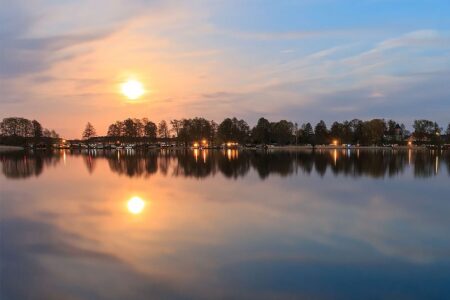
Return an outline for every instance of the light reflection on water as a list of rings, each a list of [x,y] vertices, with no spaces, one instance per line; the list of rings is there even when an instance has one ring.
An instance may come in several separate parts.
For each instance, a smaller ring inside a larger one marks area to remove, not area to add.
[[[142,213],[146,205],[144,200],[141,198],[137,196],[133,196],[135,197],[130,198],[127,203],[127,207],[129,212],[136,215]]]
[[[82,157],[87,170],[92,174],[95,170],[97,161],[107,160],[112,172],[126,175],[131,177],[138,176],[149,176],[159,171],[165,175],[171,170],[171,175],[201,178],[221,173],[227,177],[244,177],[251,171],[256,171],[262,180],[272,174],[286,176],[295,175],[299,170],[308,174],[315,173],[323,177],[328,171],[335,175],[340,175],[356,177],[367,176],[375,178],[393,177],[408,171],[412,170],[413,176],[425,178],[438,175],[443,164],[447,174],[450,174],[450,152],[426,151],[373,151],[329,150],[289,152],[274,151],[270,152],[240,151],[232,149],[221,151],[214,151],[194,149],[193,151],[168,151],[141,153],[134,150],[120,151],[104,151],[100,150],[77,152],[62,151],[55,153],[44,153],[30,154],[18,153],[2,154],[2,173],[9,178],[25,178],[31,176],[39,176],[45,166],[54,166],[62,160],[65,166],[67,155]]]
[[[159,152],[111,151],[1,154],[0,267],[0,299],[126,299],[239,298],[380,299],[442,299],[450,295],[450,239],[448,235],[450,206],[449,197],[450,157],[449,152],[379,151],[255,152],[234,150],[227,151],[163,151]]]

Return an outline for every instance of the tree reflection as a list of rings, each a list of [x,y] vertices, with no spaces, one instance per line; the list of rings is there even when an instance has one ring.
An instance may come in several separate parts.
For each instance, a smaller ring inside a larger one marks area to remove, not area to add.
[[[230,151],[192,150],[172,151],[167,150],[142,152],[136,151],[73,151],[65,155],[81,156],[89,173],[94,172],[98,160],[106,160],[112,172],[129,177],[147,177],[153,174],[158,173],[164,176],[175,176],[190,177],[200,179],[220,173],[227,178],[234,179],[248,175],[249,171],[254,171],[262,180],[272,175],[291,176],[300,172],[308,174],[314,173],[322,177],[328,174],[336,176],[367,177],[376,178],[395,177],[409,169],[415,177],[426,178],[434,176],[446,169],[450,176],[450,153],[446,151],[393,151],[389,150],[367,151],[359,150],[355,151],[345,150],[328,151],[324,150],[314,151]],[[3,174],[8,178],[24,178],[40,175],[46,167],[58,164],[62,160],[63,152],[13,152],[0,154]]]
[[[215,175],[216,171],[217,153],[208,153],[208,155],[200,156],[199,151],[190,151],[187,150],[183,151],[175,151],[170,153],[176,162],[172,174],[175,176],[179,176],[199,178],[204,178],[213,175]]]
[[[27,178],[41,175],[45,167],[57,165],[61,159],[61,155],[56,155],[51,152],[40,152],[32,154],[20,151],[21,152],[16,152],[0,153],[0,157],[2,172],[6,177],[12,179],[16,179]]]
[[[234,179],[246,176],[250,170],[256,171],[260,178],[264,179],[271,175],[288,176],[295,174],[300,170],[304,173],[309,174],[315,171],[318,175],[323,176],[328,172],[336,176],[340,175],[356,177],[365,176],[375,178],[394,177],[403,173],[412,163],[415,176],[424,178],[438,175],[436,164],[446,164],[450,173],[449,152],[437,153],[426,151],[419,151],[415,152],[382,150],[376,151],[352,151],[348,150],[326,151],[235,151],[185,151],[173,151],[155,152],[144,154],[136,153],[121,160],[119,168],[110,162],[111,170],[120,173],[125,173],[129,176],[135,176],[147,173],[152,174],[158,171],[163,175],[168,175],[199,178],[214,176],[218,171],[227,178]],[[147,166],[152,165],[151,172]]]
[[[245,152],[245,151],[238,153],[238,151],[229,149],[225,152],[220,153],[216,152],[216,157],[217,165],[219,170],[225,177],[237,179],[239,177],[245,176],[248,172],[251,164],[250,161],[251,156],[249,152]]]
[[[118,152],[114,152],[106,151],[103,157],[107,158],[111,171],[130,177],[146,177],[152,175],[158,171],[158,153],[154,152],[149,152],[141,155],[137,155],[132,151]]]

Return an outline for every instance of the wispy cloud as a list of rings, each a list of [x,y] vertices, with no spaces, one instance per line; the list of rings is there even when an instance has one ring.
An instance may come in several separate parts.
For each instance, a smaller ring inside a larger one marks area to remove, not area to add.
[[[393,98],[393,90],[398,89],[409,95],[404,86],[413,87],[416,82],[439,82],[439,77],[424,74],[446,74],[450,69],[450,40],[449,30],[427,27],[405,30],[400,27],[388,31],[379,26],[304,26],[300,24],[260,24],[256,26],[242,20],[243,26],[236,27],[226,22],[228,5],[223,3],[212,5],[201,2],[150,1],[101,1],[106,12],[97,18],[96,5],[89,1],[52,4],[44,0],[39,3],[11,1],[5,10],[0,11],[0,39],[1,47],[0,66],[3,116],[20,112],[25,116],[48,119],[49,126],[58,129],[58,123],[67,120],[63,115],[68,111],[75,112],[80,119],[98,119],[98,110],[103,112],[97,124],[99,132],[113,120],[135,115],[162,118],[202,115],[219,120],[235,110],[254,121],[259,114],[301,120],[316,115],[333,119],[348,113],[365,115],[367,107],[388,114],[394,110],[399,112],[406,102]],[[144,82],[149,92],[139,102],[132,105],[124,102],[118,92],[118,83],[131,75]],[[420,93],[423,101],[441,101],[432,97]],[[444,87],[437,87],[442,98],[445,93]],[[397,114],[406,120],[408,110],[403,107],[404,115]],[[436,104],[440,110],[449,113],[448,108]],[[74,128],[70,135],[78,134],[80,128]],[[440,122],[446,122],[445,117],[441,117]],[[391,105],[388,111],[386,103]]]

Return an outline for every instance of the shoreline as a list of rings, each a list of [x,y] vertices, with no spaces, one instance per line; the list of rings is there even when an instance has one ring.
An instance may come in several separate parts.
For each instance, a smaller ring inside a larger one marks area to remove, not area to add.
[[[265,150],[269,151],[276,150],[295,151],[314,150],[390,150],[394,151],[397,150],[413,150],[417,151],[426,150],[431,151],[437,149],[430,149],[425,146],[361,146],[321,145],[317,146],[303,145],[285,145],[283,146],[270,146],[267,148],[239,147],[232,149],[241,150]],[[132,149],[135,150],[167,150],[171,151],[188,150],[195,150],[190,147],[177,146],[177,147],[157,148],[159,147]],[[25,147],[5,145],[0,145],[0,152],[10,152],[27,150]],[[52,148],[41,150],[58,150],[81,151],[85,150],[110,151],[125,150],[123,149],[94,149],[96,148],[88,149],[70,148],[66,149]],[[201,150],[227,150],[233,148],[208,149],[198,149]],[[439,149],[445,151],[450,149]]]
[[[350,147],[345,146],[323,145],[318,146],[274,146],[270,147],[266,150],[433,150],[423,146],[393,146],[395,147],[389,146],[348,146]]]
[[[0,152],[6,152],[17,151],[21,151],[25,149],[24,147],[18,146],[12,146],[4,145],[0,145]]]

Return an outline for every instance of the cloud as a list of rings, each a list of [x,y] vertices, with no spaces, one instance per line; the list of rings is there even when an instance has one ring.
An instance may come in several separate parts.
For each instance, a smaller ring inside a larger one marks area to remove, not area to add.
[[[83,238],[63,231],[53,225],[45,223],[20,219],[3,218],[0,227],[2,231],[2,249],[0,256],[2,262],[0,270],[2,281],[2,287],[0,291],[0,299],[25,299],[29,298],[40,299],[83,299],[87,297],[91,299],[122,299],[129,297],[136,299],[148,299],[148,295],[161,298],[181,299],[185,298],[176,288],[161,280],[139,272],[116,256],[104,252],[82,248],[75,244],[87,244]],[[72,289],[74,281],[81,289]],[[105,286],[105,282],[110,283]]]
[[[214,98],[212,99],[221,98],[226,98],[236,96],[239,94],[231,92],[219,91],[221,92],[206,93],[202,95],[202,97],[207,98]]]
[[[419,74],[400,78],[378,79],[374,78],[357,88],[353,89],[345,89],[311,96],[312,100],[306,105],[292,103],[286,106],[281,104],[279,114],[288,116],[294,120],[303,119],[310,121],[315,121],[322,118],[328,121],[358,118],[367,119],[380,117],[385,118],[393,118],[411,127],[413,119],[426,118],[438,121],[441,125],[448,123],[448,115],[450,115],[450,108],[448,104],[448,95],[450,95],[450,87],[443,83],[450,80],[450,72],[435,72],[437,73]],[[422,108],[420,114],[416,113],[418,107]],[[373,86],[377,86],[374,92]]]
[[[379,30],[375,30],[347,29],[339,29],[309,30],[287,31],[255,31],[223,30],[216,28],[211,30],[216,34],[227,36],[234,38],[246,40],[251,40],[273,42],[273,41],[294,40],[302,40],[315,38],[344,37],[367,34],[367,31],[377,32]]]
[[[238,30],[214,20],[225,16],[223,4],[209,5],[197,1],[181,4],[176,1],[131,1],[125,5],[119,1],[84,2],[70,1],[64,4],[52,4],[45,1],[28,3],[12,1],[6,10],[0,13],[0,21],[6,25],[0,29],[1,54],[0,65],[3,112],[4,116],[21,112],[25,117],[49,119],[49,127],[58,129],[58,124],[67,123],[66,111],[75,112],[80,119],[98,119],[98,112],[102,112],[98,125],[100,134],[112,120],[137,115],[153,118],[189,117],[202,115],[219,120],[228,115],[238,114],[253,120],[259,114],[273,117],[302,119],[323,113],[327,108],[319,105],[326,98],[335,96],[337,102],[330,107],[329,118],[338,117],[345,111],[364,114],[364,108],[356,99],[370,99],[373,108],[381,111],[387,98],[386,88],[412,79],[407,76],[419,72],[436,72],[450,70],[448,32],[434,29],[421,29],[399,34],[399,28],[388,32],[377,28],[349,28],[300,30],[295,26],[272,31],[265,26],[252,28],[240,26]],[[150,91],[139,103],[125,105],[117,92],[116,85],[127,76],[138,76]],[[69,132],[61,131],[63,135],[76,136],[80,130],[77,126]],[[98,17],[94,5],[105,6],[105,13]],[[345,95],[356,102],[340,103],[339,98]],[[299,113],[296,117],[290,108]]]

